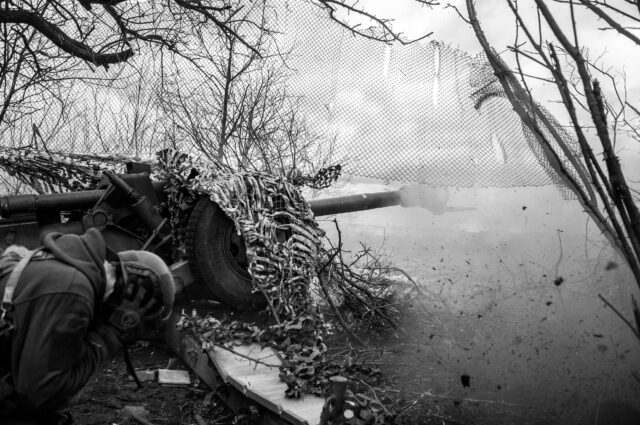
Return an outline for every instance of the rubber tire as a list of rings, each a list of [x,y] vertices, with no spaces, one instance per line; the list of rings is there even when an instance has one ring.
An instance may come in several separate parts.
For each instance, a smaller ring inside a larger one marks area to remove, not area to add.
[[[251,292],[252,285],[251,278],[246,268],[246,256],[244,261],[238,261],[238,255],[245,256],[245,252],[237,253],[239,240],[244,250],[244,243],[238,235],[233,221],[213,202],[207,198],[201,198],[196,204],[188,220],[186,243],[187,254],[192,272],[196,280],[205,284],[213,294],[215,299],[239,310],[255,311],[266,307],[266,300],[262,294]]]

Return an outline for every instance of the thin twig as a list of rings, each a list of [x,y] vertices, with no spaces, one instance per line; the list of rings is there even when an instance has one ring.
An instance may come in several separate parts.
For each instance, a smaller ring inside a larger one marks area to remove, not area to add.
[[[600,294],[598,294],[598,296],[608,307],[612,309],[615,314],[629,327],[637,338],[640,339],[640,332],[636,329],[634,328],[633,324],[620,313],[618,309],[611,304],[606,298]]]
[[[275,307],[274,307],[270,297],[269,297],[264,289],[260,284],[256,282],[256,286],[257,286],[264,297],[267,303],[270,310],[272,316],[278,325],[282,324],[277,313]]]
[[[388,266],[390,267],[372,267],[372,268],[380,270],[395,271],[400,273],[404,275],[414,286],[417,291],[423,296],[425,296],[425,294],[419,287],[417,283],[407,272],[402,269],[398,267],[394,267]]]
[[[280,366],[281,365],[271,364],[267,363],[259,359],[254,358],[238,352],[230,348],[217,344],[213,344],[214,347],[223,349],[224,350],[231,352],[232,354],[237,355],[253,362],[272,368],[279,368]]]
[[[323,292],[329,303],[336,314],[338,320],[345,331],[356,341],[361,345],[366,345],[364,341],[357,335],[354,332],[344,319],[341,314],[335,303],[325,287],[322,276],[319,274],[320,286]]]

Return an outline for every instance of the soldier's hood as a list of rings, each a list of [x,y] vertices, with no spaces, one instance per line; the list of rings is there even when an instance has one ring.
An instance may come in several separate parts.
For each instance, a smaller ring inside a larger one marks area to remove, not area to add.
[[[101,301],[104,295],[106,278],[104,267],[104,263],[106,259],[106,246],[102,235],[97,229],[91,228],[84,235],[64,234],[57,232],[46,235],[44,239],[44,247],[58,260],[75,268],[84,274],[88,279],[94,289],[96,300]]]

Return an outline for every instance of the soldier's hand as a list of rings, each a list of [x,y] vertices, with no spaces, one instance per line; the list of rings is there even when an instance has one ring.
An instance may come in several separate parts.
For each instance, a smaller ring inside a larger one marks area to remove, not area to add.
[[[114,308],[109,317],[108,322],[120,332],[123,342],[133,342],[138,339],[147,330],[147,326],[151,324],[162,312],[162,307],[152,294],[147,288],[152,288],[152,286],[144,284],[145,276],[130,275],[125,287],[122,299],[118,305]]]

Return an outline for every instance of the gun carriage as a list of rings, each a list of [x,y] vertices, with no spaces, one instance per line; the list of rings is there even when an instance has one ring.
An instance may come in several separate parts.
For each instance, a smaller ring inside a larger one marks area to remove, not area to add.
[[[167,196],[164,190],[166,182],[151,180],[149,164],[129,162],[126,174],[118,174],[106,170],[97,189],[65,193],[9,195],[0,197],[0,245],[20,244],[30,248],[38,246],[44,234],[54,232],[81,234],[92,226],[102,231],[110,255],[129,249],[149,249],[162,256],[172,267],[181,285],[190,284],[194,279],[206,285],[211,291],[213,298],[233,307],[245,310],[262,306],[260,295],[251,293],[251,278],[247,271],[247,260],[244,240],[236,230],[233,221],[209,198],[194,199],[186,208],[184,228],[185,252],[177,253],[171,249]],[[346,196],[308,201],[310,207],[316,217],[398,205],[413,206],[404,201],[411,189],[406,187],[399,190]]]

